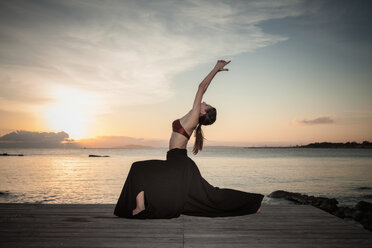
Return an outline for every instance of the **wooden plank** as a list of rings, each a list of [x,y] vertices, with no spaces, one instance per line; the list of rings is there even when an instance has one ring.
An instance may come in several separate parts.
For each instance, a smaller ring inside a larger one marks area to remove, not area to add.
[[[165,247],[287,247],[372,247],[372,233],[362,228],[359,224],[344,220],[309,205],[262,205],[262,213],[243,216],[216,218],[185,216],[168,220],[135,220],[119,218],[113,215],[115,205],[107,204],[0,204],[0,247],[7,247]]]
[[[67,204],[0,204],[0,238],[2,246],[7,247],[121,247],[183,247],[183,228],[181,219],[170,220],[149,220],[143,221],[118,218],[113,215],[115,205]]]
[[[243,218],[235,217],[229,217],[221,219],[212,219],[205,223],[202,217],[197,217],[187,218],[185,226],[190,228],[185,228],[185,247],[275,247],[371,247],[372,243],[372,234],[368,231],[350,222],[347,222],[339,218],[314,207],[307,205],[287,205],[285,211],[277,211],[278,207],[266,206],[262,207],[262,213],[257,215],[248,215]],[[192,227],[197,225],[197,229]]]

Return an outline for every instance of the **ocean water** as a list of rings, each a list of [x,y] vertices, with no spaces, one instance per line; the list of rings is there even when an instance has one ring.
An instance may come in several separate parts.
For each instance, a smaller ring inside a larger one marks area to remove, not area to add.
[[[323,196],[337,199],[340,205],[354,206],[359,200],[372,201],[372,149],[338,149],[260,148],[214,147],[206,147],[197,155],[192,155],[192,149],[188,147],[188,156],[195,161],[202,175],[211,185],[223,188],[231,188],[265,195],[263,202],[267,204],[291,204],[286,201],[269,198],[268,194],[276,190],[284,190],[317,196]],[[131,165],[135,161],[151,159],[166,159],[167,148],[140,149],[0,149],[0,153],[23,153],[24,157],[12,156],[0,156],[0,202],[23,203],[116,203]],[[100,157],[96,158],[88,157],[89,154],[106,155],[111,157]]]

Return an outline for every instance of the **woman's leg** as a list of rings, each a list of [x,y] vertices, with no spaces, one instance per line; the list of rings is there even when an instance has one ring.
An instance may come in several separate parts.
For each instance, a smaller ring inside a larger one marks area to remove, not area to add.
[[[132,214],[135,215],[144,210],[145,210],[145,206],[144,191],[141,191],[136,197],[136,207],[133,211]]]

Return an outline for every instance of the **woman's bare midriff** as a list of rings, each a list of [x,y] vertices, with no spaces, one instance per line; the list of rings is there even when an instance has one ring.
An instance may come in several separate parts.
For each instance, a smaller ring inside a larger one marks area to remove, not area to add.
[[[172,134],[169,143],[169,150],[176,148],[185,149],[187,147],[188,139],[183,135],[176,132],[172,132]]]
[[[179,133],[172,131],[171,137],[169,143],[169,150],[176,148],[186,149],[189,139],[183,135]],[[191,136],[193,132],[194,128],[193,128],[190,130],[187,119],[191,112],[191,109],[186,115],[179,119],[181,124],[184,128],[187,133]]]

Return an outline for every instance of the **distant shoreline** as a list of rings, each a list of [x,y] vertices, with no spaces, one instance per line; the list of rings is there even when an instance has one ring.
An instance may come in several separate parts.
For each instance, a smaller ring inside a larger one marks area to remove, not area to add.
[[[339,143],[325,142],[321,142],[311,143],[306,145],[286,146],[281,146],[279,147],[271,146],[249,147],[243,147],[246,148],[356,148],[371,149],[372,147],[372,143],[367,141],[365,141],[361,143],[353,142]]]
[[[207,144],[204,148],[234,148],[257,149],[274,149],[297,148],[332,148],[336,149],[340,148],[363,149],[372,149],[372,143],[368,141],[363,141],[362,143],[352,142],[341,143],[323,142],[318,142],[312,143],[305,145],[283,146],[239,146],[217,145],[212,145],[208,146]],[[10,146],[6,147],[2,147],[0,143],[0,149],[166,149],[169,147],[161,147],[138,145],[133,144],[121,146],[111,147],[75,147],[67,145],[66,146],[50,147],[45,146],[37,147],[21,147],[23,146],[15,147]],[[187,148],[191,150],[192,146],[189,146]]]
[[[361,143],[354,142],[338,143],[325,142],[319,143],[311,143],[307,145],[301,146],[299,147],[302,148],[372,148],[372,143],[367,141],[365,141]]]

